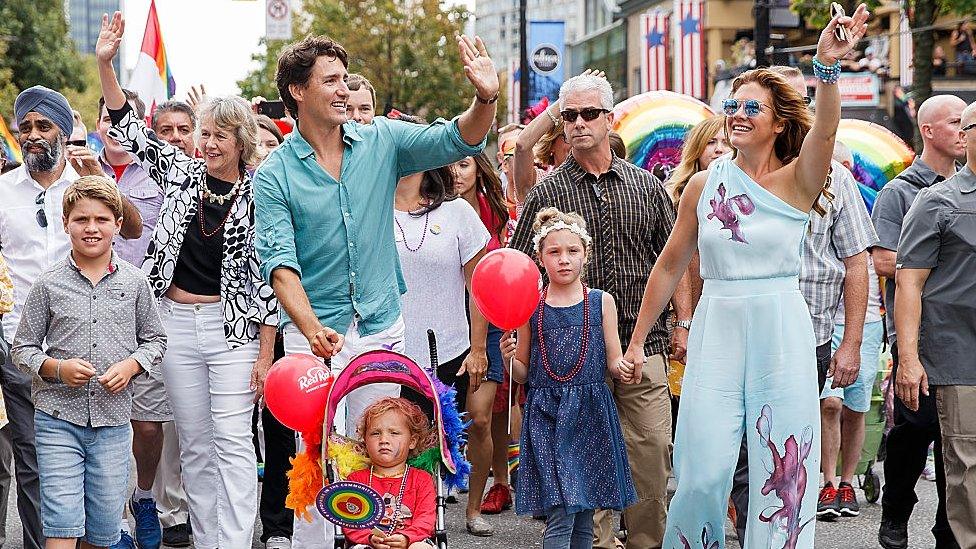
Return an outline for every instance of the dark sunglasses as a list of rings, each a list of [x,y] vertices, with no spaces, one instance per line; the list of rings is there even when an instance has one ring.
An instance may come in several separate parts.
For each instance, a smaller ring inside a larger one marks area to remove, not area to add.
[[[576,121],[577,117],[581,116],[585,122],[594,120],[602,114],[607,113],[611,111],[601,108],[588,108],[577,111],[575,110],[563,110],[559,112],[564,121],[572,123]]]
[[[78,140],[69,140],[65,143],[68,145],[76,146],[81,147],[86,147],[87,145],[87,141],[82,139]]]
[[[46,228],[48,224],[44,208],[44,202],[46,190],[38,194],[35,200],[35,204],[39,206],[39,208],[35,214],[35,218],[39,226],[43,228]]]
[[[759,100],[753,99],[748,99],[744,100],[740,99],[730,99],[723,100],[723,110],[726,116],[730,117],[735,115],[741,107],[744,111],[747,117],[754,117],[759,115],[764,105]]]

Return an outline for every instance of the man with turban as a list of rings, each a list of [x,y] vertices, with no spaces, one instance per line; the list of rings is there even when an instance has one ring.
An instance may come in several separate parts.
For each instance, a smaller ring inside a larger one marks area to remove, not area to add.
[[[42,86],[34,86],[20,93],[14,104],[15,117],[23,159],[23,166],[0,176],[0,246],[7,262],[15,290],[14,310],[2,317],[2,336],[12,342],[31,284],[50,266],[66,258],[72,248],[62,222],[62,204],[65,191],[80,175],[103,175],[102,169],[90,149],[65,145],[74,127],[72,108],[61,93]],[[23,544],[24,549],[39,549],[45,545],[39,515],[39,486],[34,431],[34,408],[31,398],[31,378],[15,366],[8,357],[0,370],[0,383],[10,422],[0,431],[0,435],[9,440],[13,450],[18,492],[18,509],[24,531]],[[128,213],[136,210],[127,203],[122,234],[126,237],[139,237],[142,229],[140,216]]]

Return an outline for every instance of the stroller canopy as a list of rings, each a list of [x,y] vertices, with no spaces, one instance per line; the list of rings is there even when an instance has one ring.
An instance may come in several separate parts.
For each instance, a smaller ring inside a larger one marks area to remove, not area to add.
[[[434,419],[436,426],[441,459],[446,468],[454,474],[457,470],[446,439],[439,396],[428,373],[407,356],[391,351],[377,350],[364,353],[353,359],[350,363],[335,379],[330,389],[323,431],[322,453],[323,461],[328,458],[328,444],[338,403],[353,390],[374,383],[394,383],[411,388],[428,398],[433,403]]]

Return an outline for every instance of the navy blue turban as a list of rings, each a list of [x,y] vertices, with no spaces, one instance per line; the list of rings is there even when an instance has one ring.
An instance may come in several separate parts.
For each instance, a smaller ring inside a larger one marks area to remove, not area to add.
[[[58,126],[65,138],[68,139],[72,132],[74,123],[72,110],[65,96],[58,92],[43,86],[37,85],[25,90],[18,95],[14,105],[16,123],[20,124],[29,112],[36,112],[51,120],[54,124]]]

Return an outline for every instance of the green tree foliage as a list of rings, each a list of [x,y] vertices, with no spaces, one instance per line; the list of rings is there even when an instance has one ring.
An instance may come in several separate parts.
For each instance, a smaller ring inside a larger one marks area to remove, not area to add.
[[[80,65],[82,73],[80,82],[84,85],[82,90],[70,89],[62,90],[72,107],[79,112],[89,132],[97,131],[98,111],[98,102],[101,97],[101,88],[98,73],[97,60],[93,54],[81,55],[81,61]]]
[[[462,32],[469,13],[462,7],[443,8],[439,0],[308,0],[303,3],[303,15],[295,21],[295,37],[309,34],[326,35],[343,45],[349,53],[349,71],[363,74],[372,82],[377,92],[378,111],[386,105],[431,119],[438,116],[452,116],[464,110],[472,99],[472,89],[465,78],[454,37]],[[277,58],[284,44],[277,41],[265,42],[266,51],[252,56],[259,66],[238,83],[244,96],[278,97],[274,76]]]
[[[11,115],[16,93],[33,85],[43,85],[63,92],[69,89],[85,90],[82,66],[69,35],[63,0],[1,0],[0,5],[0,49],[6,50],[0,56],[0,110],[6,118]]]

